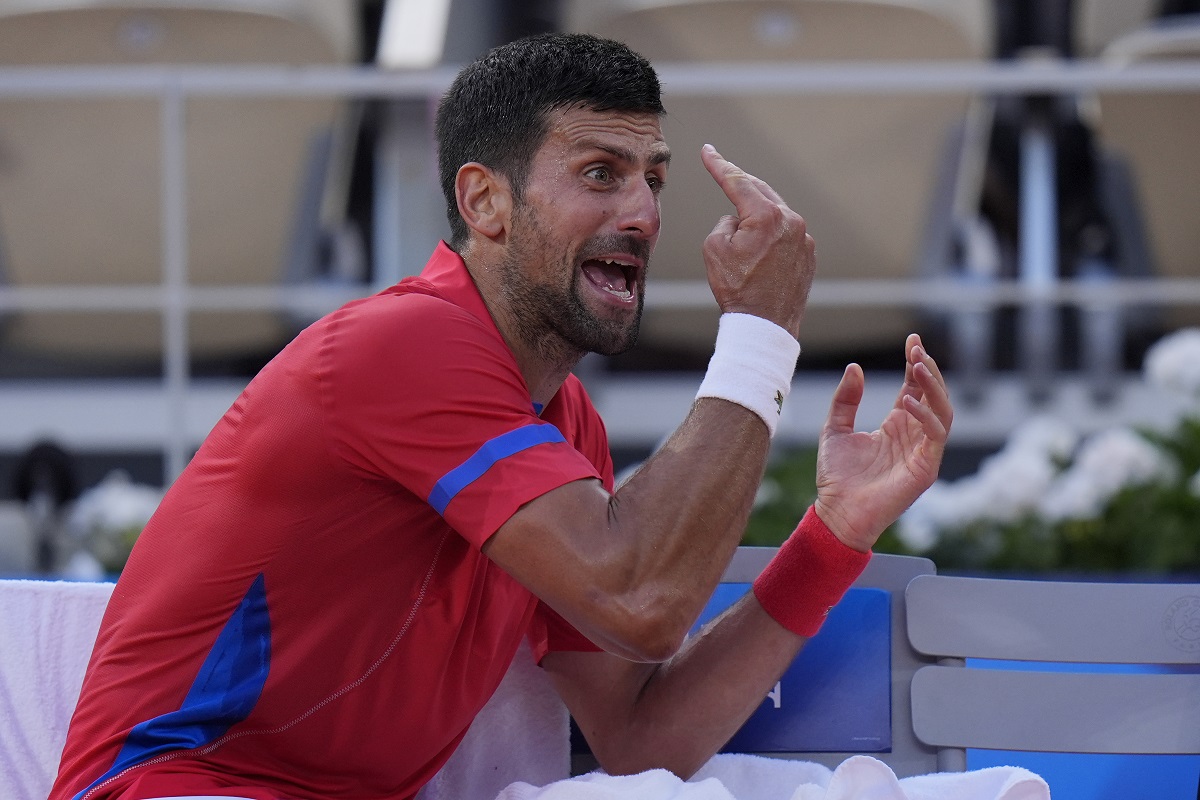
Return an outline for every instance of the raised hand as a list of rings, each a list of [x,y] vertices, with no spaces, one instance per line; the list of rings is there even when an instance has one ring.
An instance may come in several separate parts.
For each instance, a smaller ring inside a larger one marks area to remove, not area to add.
[[[815,271],[814,240],[808,235],[804,219],[790,208],[769,185],[726,160],[709,144],[702,149],[702,162],[734,206],[735,213],[722,217],[706,239],[703,250],[710,286],[722,311],[746,313],[769,319],[797,336]]]
[[[935,361],[925,351],[917,334],[907,336],[905,378],[896,401],[878,429],[872,432],[855,432],[855,417],[864,392],[864,375],[858,364],[849,364],[836,390],[820,437],[817,466],[817,513],[834,534],[847,545],[862,552],[870,549],[883,531],[936,479],[954,413],[944,380]]]

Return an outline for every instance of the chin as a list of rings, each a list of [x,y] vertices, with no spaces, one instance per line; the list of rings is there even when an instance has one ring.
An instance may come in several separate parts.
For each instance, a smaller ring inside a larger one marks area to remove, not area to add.
[[[623,330],[607,339],[602,348],[596,348],[591,351],[604,356],[616,356],[629,351],[637,344],[640,326],[636,325],[631,328]]]

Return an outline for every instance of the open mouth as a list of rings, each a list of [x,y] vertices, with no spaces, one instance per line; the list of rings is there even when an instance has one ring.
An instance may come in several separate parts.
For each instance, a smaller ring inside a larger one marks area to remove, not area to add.
[[[636,292],[638,268],[634,263],[614,258],[585,259],[581,268],[583,273],[592,284],[613,297],[623,301],[632,300]]]

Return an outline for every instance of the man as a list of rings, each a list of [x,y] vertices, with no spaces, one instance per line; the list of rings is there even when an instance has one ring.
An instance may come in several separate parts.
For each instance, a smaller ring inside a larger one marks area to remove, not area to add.
[[[311,326],[257,376],[209,436],[141,536],[108,606],[68,737],[53,800],[211,795],[263,798],[410,798],[447,759],[526,637],[606,768],[620,773],[662,766],[688,776],[740,726],[864,564],[877,535],[935,478],[952,412],[938,368],[912,336],[906,346],[906,377],[894,410],[874,434],[852,431],[864,379],[857,365],[846,369],[822,437],[818,501],[749,597],[681,651],[681,645],[740,540],[797,356],[801,317],[814,270],[813,243],[801,219],[767,186],[705,147],[703,162],[735,207],[703,244],[710,285],[724,313],[712,364],[687,419],[658,453],[615,493],[603,427],[571,369],[585,352],[618,353],[636,340],[648,260],[659,233],[659,198],[671,156],[660,132],[659,84],[649,64],[620,44],[582,36],[541,36],[499,48],[462,71],[439,108],[439,154],[453,237],[436,251],[422,276],[345,307]]]

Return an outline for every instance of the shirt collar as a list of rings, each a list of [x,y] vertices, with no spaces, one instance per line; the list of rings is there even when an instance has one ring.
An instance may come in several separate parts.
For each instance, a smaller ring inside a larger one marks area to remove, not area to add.
[[[470,313],[477,318],[502,341],[504,341],[477,287],[462,258],[443,241],[440,241],[418,279],[425,281],[443,298]],[[543,405],[532,403],[535,415],[540,416],[544,410]]]
[[[469,312],[499,334],[489,311],[461,257],[449,247],[445,241],[440,241],[419,277],[433,286],[438,293],[449,301]]]

